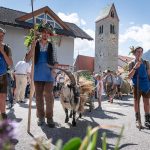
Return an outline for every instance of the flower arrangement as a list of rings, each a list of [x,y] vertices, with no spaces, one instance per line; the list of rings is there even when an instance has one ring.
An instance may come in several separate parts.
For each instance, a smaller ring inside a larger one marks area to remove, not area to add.
[[[15,138],[15,130],[16,126],[15,123],[10,120],[6,119],[7,120],[0,120],[0,150],[14,150],[15,148],[13,142]]]

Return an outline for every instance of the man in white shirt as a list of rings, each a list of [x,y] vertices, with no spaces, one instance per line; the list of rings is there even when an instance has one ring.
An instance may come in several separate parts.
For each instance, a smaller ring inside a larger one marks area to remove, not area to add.
[[[21,60],[23,61],[20,61],[16,64],[15,69],[16,86],[16,90],[15,97],[16,102],[19,102],[24,103],[25,91],[27,84],[27,76],[31,71],[31,67],[29,63],[28,64],[25,60]]]

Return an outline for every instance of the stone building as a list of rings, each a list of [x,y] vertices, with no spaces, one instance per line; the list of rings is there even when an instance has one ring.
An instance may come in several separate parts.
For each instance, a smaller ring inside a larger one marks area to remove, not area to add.
[[[96,25],[95,32],[95,61],[94,68],[95,72],[102,72],[107,69],[113,70],[117,70],[118,64],[118,44],[119,26],[119,20],[114,4],[111,4],[104,8],[101,13],[97,18],[95,24]]]

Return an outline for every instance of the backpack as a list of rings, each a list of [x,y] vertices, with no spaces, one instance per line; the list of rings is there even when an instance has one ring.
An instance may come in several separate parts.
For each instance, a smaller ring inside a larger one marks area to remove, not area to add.
[[[144,63],[146,67],[147,72],[148,71],[149,65],[149,61],[145,60],[143,60]],[[132,69],[134,67],[135,63],[133,60],[131,63]]]
[[[4,46],[4,50],[7,56],[9,56],[9,50],[10,52],[9,46],[5,44]]]

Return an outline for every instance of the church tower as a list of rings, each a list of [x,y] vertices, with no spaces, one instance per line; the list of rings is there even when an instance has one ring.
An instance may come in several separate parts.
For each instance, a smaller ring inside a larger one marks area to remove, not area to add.
[[[100,16],[98,16],[95,23],[96,27],[95,36],[95,56],[94,71],[97,72],[102,72],[106,70],[107,69],[114,71],[115,70],[116,72],[118,65],[118,44],[119,26],[119,20],[114,4],[111,4],[104,8],[101,13]]]

